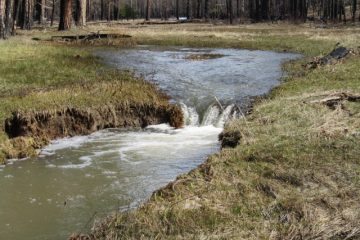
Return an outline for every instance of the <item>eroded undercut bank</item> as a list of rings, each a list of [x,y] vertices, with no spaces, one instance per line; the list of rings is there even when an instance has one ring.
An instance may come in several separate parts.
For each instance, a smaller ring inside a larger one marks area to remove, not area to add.
[[[178,128],[183,125],[183,115],[180,107],[176,105],[166,104],[147,104],[143,105],[129,104],[130,105],[121,104],[117,105],[109,104],[101,107],[84,109],[68,107],[60,110],[32,112],[14,112],[11,117],[7,118],[5,122],[5,131],[10,139],[9,143],[5,149],[5,154],[7,159],[14,158],[23,158],[36,154],[36,150],[47,144],[52,140],[59,138],[70,137],[80,135],[87,135],[96,131],[109,128],[142,128],[153,124],[168,123],[173,127]]]

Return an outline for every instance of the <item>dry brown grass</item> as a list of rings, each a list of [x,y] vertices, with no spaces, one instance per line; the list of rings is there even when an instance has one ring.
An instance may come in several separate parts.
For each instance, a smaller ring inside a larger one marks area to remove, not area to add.
[[[360,150],[359,146],[360,134],[360,103],[345,100],[337,107],[333,108],[318,102],[327,97],[345,92],[360,95],[360,60],[358,56],[350,56],[340,64],[322,67],[309,71],[303,68],[302,64],[309,59],[287,63],[284,67],[289,73],[282,85],[274,90],[267,99],[258,100],[251,115],[228,124],[224,132],[229,134],[241,132],[240,144],[234,148],[225,148],[219,153],[209,157],[207,161],[198,168],[180,177],[174,182],[154,193],[148,202],[136,210],[115,214],[97,225],[92,234],[84,236],[96,239],[293,239],[360,239]],[[153,43],[197,46],[240,47],[244,46],[251,48],[298,51],[310,56],[328,52],[338,41],[349,47],[359,46],[359,28],[318,29],[301,26],[259,24],[243,26],[180,25],[175,27],[153,26],[135,29],[128,29],[126,33],[132,35],[141,43]]]

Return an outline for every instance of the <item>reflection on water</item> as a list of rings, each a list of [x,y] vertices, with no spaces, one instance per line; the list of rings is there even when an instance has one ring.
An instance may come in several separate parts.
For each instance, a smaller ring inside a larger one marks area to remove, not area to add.
[[[132,50],[108,51],[97,53],[113,66],[132,69],[155,82],[181,104],[187,125],[184,129],[173,129],[165,124],[129,131],[114,129],[104,130],[91,135],[58,140],[42,150],[38,158],[19,161],[0,169],[0,239],[64,239],[73,231],[87,231],[91,226],[92,216],[101,217],[114,210],[121,210],[135,207],[149,197],[152,191],[166,184],[180,174],[187,172],[203,162],[206,156],[219,150],[218,135],[222,130],[224,122],[236,115],[239,106],[250,97],[265,93],[272,87],[276,85],[281,74],[280,64],[283,60],[295,57],[295,55],[268,52],[218,49],[213,50],[185,49],[151,50],[142,48]],[[224,54],[222,58],[199,61],[187,61],[185,56],[194,53],[204,53]]]

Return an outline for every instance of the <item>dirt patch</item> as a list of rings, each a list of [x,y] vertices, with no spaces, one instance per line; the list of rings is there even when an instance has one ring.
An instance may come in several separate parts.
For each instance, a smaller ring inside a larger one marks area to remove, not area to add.
[[[241,137],[242,137],[240,132],[238,131],[231,131],[229,132],[222,132],[219,136],[219,141],[221,141],[221,144],[222,148],[231,147],[229,148],[234,148],[240,143]]]

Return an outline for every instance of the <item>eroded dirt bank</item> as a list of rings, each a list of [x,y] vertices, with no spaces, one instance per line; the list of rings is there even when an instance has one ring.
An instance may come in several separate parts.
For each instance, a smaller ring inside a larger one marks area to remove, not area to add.
[[[153,124],[168,123],[172,126],[177,128],[183,126],[183,120],[181,108],[175,105],[167,104],[146,104],[142,105],[130,104],[108,104],[101,107],[83,109],[70,107],[58,110],[33,112],[14,112],[11,117],[6,119],[5,124],[5,131],[10,139],[5,150],[6,158],[22,158],[35,155],[37,150],[47,144],[54,139],[79,135],[86,135],[99,130],[109,128],[120,128],[143,127]]]

